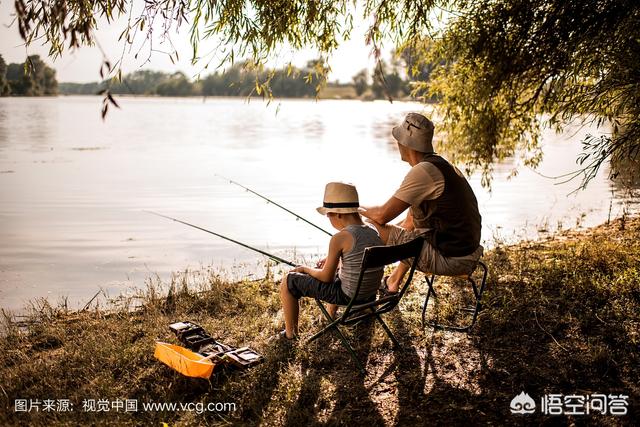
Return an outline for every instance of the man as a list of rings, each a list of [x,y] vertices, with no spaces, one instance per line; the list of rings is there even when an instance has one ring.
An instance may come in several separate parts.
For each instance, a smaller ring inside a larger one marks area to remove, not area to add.
[[[460,171],[434,152],[432,144],[434,124],[421,114],[409,113],[402,124],[393,128],[392,133],[397,142],[401,158],[412,167],[399,188],[387,202],[380,206],[362,208],[361,213],[375,225],[385,245],[396,245],[422,236],[426,239],[417,268],[422,272],[443,275],[459,275],[471,273],[484,250],[480,245],[481,221],[476,198],[470,186]],[[400,263],[383,285],[385,292],[392,293],[397,292],[400,283],[409,267],[407,263]],[[387,224],[407,209],[410,208],[406,219],[398,225]]]

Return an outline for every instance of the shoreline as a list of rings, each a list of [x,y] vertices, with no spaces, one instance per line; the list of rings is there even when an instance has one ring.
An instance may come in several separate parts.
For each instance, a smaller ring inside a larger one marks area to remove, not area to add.
[[[293,101],[291,100],[312,101],[350,101],[373,102],[390,102],[385,98],[376,98],[340,96],[298,97],[278,97],[274,96],[271,100],[269,98],[258,95],[244,96],[239,95],[235,96],[227,95],[183,95],[185,96],[173,95],[143,94],[113,93],[112,96],[120,98],[143,98],[166,99],[228,99],[251,100],[255,99],[267,101],[282,100]],[[96,98],[102,99],[104,95],[94,94],[59,93],[54,95],[40,95],[36,96],[24,95],[9,95],[1,98],[21,99],[34,98],[45,98],[49,99],[54,98],[77,97]],[[429,106],[435,104],[435,102],[423,102],[418,99],[406,97],[392,99],[395,102],[418,103],[424,106]]]
[[[98,309],[103,310],[107,307],[112,306],[110,311],[119,310],[112,303],[132,299],[144,299],[145,290],[151,286],[166,293],[174,284],[181,280],[188,280],[189,275],[197,275],[204,270],[209,271],[216,275],[219,279],[233,283],[240,283],[244,281],[259,282],[272,275],[274,271],[287,271],[289,267],[278,264],[272,265],[269,260],[265,259],[264,264],[259,268],[266,271],[265,277],[257,277],[254,271],[245,272],[246,277],[239,278],[236,273],[231,273],[235,265],[206,265],[201,262],[195,262],[200,266],[187,265],[179,269],[172,269],[166,277],[161,277],[155,272],[151,272],[139,283],[129,287],[120,293],[112,296],[107,294],[104,286],[99,286],[97,292],[88,294],[85,299],[76,298],[75,303],[78,308],[68,308],[73,302],[69,303],[69,296],[61,294],[56,296],[57,301],[50,301],[48,296],[34,296],[28,299],[19,307],[0,307],[0,312],[19,318],[29,318],[29,312],[48,310],[62,310],[69,313],[83,312],[87,309]],[[518,248],[523,245],[542,242],[559,240],[582,236],[600,228],[607,227],[620,220],[624,221],[640,217],[638,213],[623,214],[622,216],[611,219],[603,223],[590,226],[580,224],[573,228],[561,228],[551,229],[548,225],[541,224],[534,227],[538,229],[534,237],[525,233],[509,235],[495,234],[490,242],[484,243],[485,253],[492,251],[501,246]],[[298,252],[295,247],[291,249],[293,256]],[[190,292],[201,292],[197,287]]]
[[[267,339],[283,325],[274,277],[250,282],[229,283],[214,274],[201,274],[201,293],[196,293],[178,280],[170,295],[160,295],[152,286],[147,290],[142,307],[137,312],[88,310],[71,314],[41,311],[31,324],[18,328],[4,319],[0,369],[1,403],[4,407],[0,420],[7,424],[147,424],[165,422],[178,425],[256,424],[265,419],[275,425],[323,423],[346,419],[359,423],[411,424],[426,422],[463,422],[473,415],[482,423],[500,423],[509,417],[509,401],[523,390],[538,401],[543,394],[617,394],[629,396],[627,423],[639,415],[640,383],[640,262],[640,217],[623,218],[587,230],[562,232],[547,239],[494,248],[483,257],[490,269],[483,311],[470,335],[421,328],[419,318],[424,285],[416,278],[408,295],[388,323],[406,350],[394,352],[380,327],[364,324],[349,331],[357,341],[356,352],[367,361],[367,377],[359,377],[337,339],[329,337],[314,345],[297,344],[287,350],[273,345]],[[167,327],[170,322],[193,320],[226,344],[253,347],[267,358],[263,364],[244,373],[221,375],[208,381],[184,378],[152,358],[155,340],[177,342]],[[140,402],[235,403],[235,410],[224,412],[139,411],[134,413],[81,411],[82,400],[91,398],[108,400],[135,399]],[[76,412],[15,412],[15,399],[48,399],[70,400],[76,407]],[[313,332],[318,311],[312,301],[304,301],[300,312],[303,337]],[[455,284],[446,288],[441,317],[451,318],[459,296]],[[598,417],[605,425],[623,423],[626,418]],[[536,412],[529,420],[539,423],[548,418]]]
[[[69,296],[61,294],[56,296],[57,302],[52,301],[46,296],[34,296],[28,299],[19,307],[0,307],[0,312],[19,318],[29,318],[29,311],[60,310],[64,307],[64,311],[70,313],[82,312],[96,303],[94,309],[99,308],[101,303],[105,308],[116,302],[131,299],[144,299],[144,292],[150,285],[159,290],[164,286],[164,292],[168,291],[172,284],[189,276],[204,271],[211,271],[222,280],[234,283],[241,283],[245,278],[239,279],[236,274],[229,272],[234,269],[234,265],[224,266],[204,265],[201,261],[198,268],[188,264],[182,268],[170,270],[167,277],[160,278],[157,272],[152,272],[139,283],[114,296],[107,295],[104,286],[99,286],[96,293],[87,294],[86,298],[75,300],[75,305],[84,309],[69,309]],[[533,238],[526,234],[506,236],[494,235],[491,242],[485,242],[485,252],[491,251],[500,246],[518,247],[524,244],[566,238],[570,236],[579,236],[590,230],[608,226],[609,224],[619,220],[629,218],[629,214],[623,214],[622,216],[594,226],[578,225],[574,228],[563,228],[552,230],[543,225],[538,225],[537,235]],[[273,265],[265,258],[265,264],[260,268],[266,270],[266,277],[257,277],[252,270],[246,272],[246,280],[258,282],[264,280],[275,271],[287,271],[289,267],[278,264]],[[294,257],[297,251],[295,247],[290,250]],[[190,290],[196,293],[200,292],[197,288]],[[112,306],[111,311],[119,309]],[[634,214],[630,214],[633,219]],[[154,284],[155,279],[158,283]]]

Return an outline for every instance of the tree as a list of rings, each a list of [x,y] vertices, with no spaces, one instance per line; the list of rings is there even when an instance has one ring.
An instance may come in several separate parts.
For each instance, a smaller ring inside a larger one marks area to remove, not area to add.
[[[610,125],[611,132],[605,127],[600,135],[591,135],[583,141],[584,152],[578,159],[579,167],[572,177],[582,177],[582,187],[592,178],[605,160],[611,159],[613,174],[621,159],[640,160],[640,2],[629,0],[584,0],[568,2],[560,0],[502,1],[481,0],[474,2],[456,2],[459,14],[449,24],[439,40],[416,37],[406,43],[426,63],[437,64],[430,75],[430,79],[417,87],[415,93],[440,98],[448,147],[472,169],[481,167],[487,184],[493,161],[522,152],[525,164],[536,166],[543,155],[538,143],[541,126],[551,126],[560,131],[566,122],[572,120],[596,121],[598,125]]]
[[[32,55],[22,64],[10,63],[6,70],[6,77],[10,92],[15,95],[36,96],[49,95],[53,95],[57,94],[57,81],[55,77],[55,70],[49,67],[42,61],[38,55]]]
[[[394,0],[364,0],[362,12],[355,10],[359,3],[346,0],[280,0],[227,0],[219,1],[189,0],[158,0],[146,2],[142,13],[123,30],[123,39],[130,40],[136,29],[146,28],[150,37],[163,37],[162,31],[150,32],[163,19],[165,31],[186,22],[190,22],[194,60],[200,59],[198,47],[202,38],[216,36],[225,41],[226,60],[232,63],[235,58],[248,58],[259,65],[285,45],[294,49],[309,48],[316,50],[325,64],[339,43],[351,34],[353,14],[359,13],[372,24],[366,37],[377,57],[386,36],[402,49],[410,48],[416,65],[435,64],[428,79],[414,86],[414,94],[439,99],[439,115],[444,122],[437,128],[443,131],[458,161],[466,163],[468,172],[480,167],[488,184],[493,162],[521,152],[527,164],[535,166],[541,158],[539,139],[542,116],[545,124],[561,129],[565,122],[589,115],[602,124],[609,123],[612,129],[584,140],[585,154],[579,159],[587,181],[605,160],[623,158],[638,159],[640,152],[640,4],[637,0],[419,0],[409,2]],[[53,0],[45,3],[34,0],[16,0],[19,31],[28,44],[41,35],[48,42],[54,57],[66,47],[92,43],[97,17],[111,19],[132,12],[133,3],[122,0],[98,0],[88,3],[77,0]],[[443,10],[448,11],[436,26],[434,16]],[[324,70],[318,77],[327,78]]]
[[[169,79],[160,84],[155,88],[155,92],[159,95],[166,96],[188,96],[193,94],[193,89],[192,85],[187,78],[183,72],[177,72],[172,74]]]
[[[113,93],[137,95],[152,95],[156,93],[156,88],[170,78],[170,75],[159,71],[143,70],[138,70],[127,75],[119,81],[116,79],[108,79],[103,83],[110,88]]]
[[[58,91],[58,83],[56,79],[56,71],[48,66],[45,66],[43,73],[42,87],[42,91],[44,95],[56,95]]]
[[[366,92],[369,86],[368,79],[369,81],[368,70],[364,69],[353,76],[353,82],[357,96],[360,96]]]
[[[388,98],[392,99],[406,94],[406,83],[399,74],[397,64],[393,65],[389,71],[389,67],[384,60],[380,60],[373,72],[373,81],[371,88],[373,93],[376,98]]]
[[[422,101],[430,103],[439,101],[437,94],[429,94],[415,90],[419,86],[424,87],[430,81],[431,74],[438,64],[430,63],[425,57],[424,53],[415,49],[410,45],[403,48],[398,49],[394,52],[394,56],[398,57],[398,61],[403,63],[403,66],[406,71],[408,77],[408,81],[405,88],[407,92],[419,97]],[[425,43],[429,44],[430,40],[424,40],[420,50],[429,49],[424,46]],[[439,64],[444,66],[444,63]]]
[[[9,93],[9,88],[6,77],[7,69],[7,65],[2,56],[1,54],[0,56],[0,96],[5,96]]]

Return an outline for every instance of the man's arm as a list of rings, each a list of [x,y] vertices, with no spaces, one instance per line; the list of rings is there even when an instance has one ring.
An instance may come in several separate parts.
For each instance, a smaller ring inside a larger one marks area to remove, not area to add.
[[[360,213],[367,218],[379,224],[383,225],[397,217],[411,205],[393,196],[382,206],[366,207],[361,208]]]

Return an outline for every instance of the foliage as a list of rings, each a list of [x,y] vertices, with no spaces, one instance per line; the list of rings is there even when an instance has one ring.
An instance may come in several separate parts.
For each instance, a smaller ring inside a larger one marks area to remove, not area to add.
[[[4,96],[4,95],[8,94],[9,88],[8,83],[6,77],[7,69],[7,65],[2,56],[1,54],[0,56],[0,96]]]
[[[400,75],[400,71],[398,65],[394,63],[390,68],[384,60],[380,60],[378,64],[377,68],[374,72],[373,82],[371,88],[375,98],[387,98],[391,100],[400,97],[407,95],[409,91],[406,83]]]
[[[38,55],[33,55],[28,57],[24,64],[20,64],[12,63],[7,66],[2,59],[0,66],[0,92],[4,95],[12,94],[13,95],[32,96],[53,95],[57,94],[58,84],[55,75],[56,71],[45,64]],[[1,70],[6,66],[6,79],[4,81],[5,74]]]
[[[256,67],[248,62],[236,64],[229,69],[222,73],[216,72],[205,77],[202,82],[202,95],[209,96],[247,96],[255,94],[260,95],[270,95],[280,97],[314,97],[318,88],[315,86],[321,83],[316,76],[317,62],[311,60],[303,70],[292,66],[277,70],[272,70]]]
[[[172,74],[169,79],[159,84],[155,89],[157,94],[167,96],[188,96],[192,94],[193,90],[193,86],[184,73],[180,72],[175,72],[177,73]]]
[[[484,183],[489,184],[492,163],[513,155],[523,156],[526,165],[537,166],[542,154],[539,145],[541,126],[560,128],[568,121],[577,119],[596,120],[604,127],[599,135],[593,135],[584,141],[585,154],[578,159],[585,183],[607,158],[638,158],[640,150],[640,60],[640,4],[635,0],[422,0],[408,2],[393,0],[365,0],[361,3],[344,0],[320,0],[312,2],[301,0],[226,0],[220,1],[190,0],[146,0],[142,14],[133,14],[133,3],[122,0],[99,0],[92,2],[54,0],[44,3],[34,0],[16,0],[19,30],[28,43],[42,36],[56,56],[66,47],[93,43],[92,32],[99,16],[110,20],[130,12],[130,19],[121,36],[126,43],[132,43],[137,33],[146,33],[145,41],[151,55],[154,40],[169,36],[175,27],[188,23],[191,32],[192,60],[208,63],[221,53],[224,62],[234,63],[237,58],[247,58],[257,68],[284,48],[309,48],[318,52],[322,63],[314,70],[320,88],[325,80],[332,51],[351,34],[354,13],[360,15],[371,25],[366,38],[375,56],[379,58],[383,42],[389,39],[403,50],[409,49],[408,72],[425,80],[413,86],[414,94],[428,100],[438,99],[444,145],[457,161],[466,163],[468,172],[480,168],[484,173]],[[220,40],[219,49],[202,57],[199,49],[200,41],[207,38]],[[386,88],[392,97],[399,83],[393,72],[389,78],[378,82],[379,91]],[[268,77],[255,86],[258,92],[268,93]],[[174,50],[169,56],[179,57]]]
[[[110,90],[114,93],[125,94],[153,94],[152,88],[153,89],[166,82],[171,77],[167,74],[159,71],[143,70],[138,70],[127,75],[126,78],[120,79],[107,79],[103,84],[110,86]]]
[[[357,95],[360,96],[369,88],[369,76],[367,70],[363,69],[355,75],[353,77],[353,82]]]
[[[138,70],[124,76],[120,79],[106,79],[101,82],[83,84],[67,83],[62,83],[60,89],[63,94],[95,94],[101,90],[108,89],[111,94],[140,95],[179,96],[231,96],[270,95],[280,97],[313,97],[317,94],[315,84],[319,83],[313,72],[316,63],[313,62],[303,69],[293,67],[277,70],[258,70],[246,63],[236,64],[225,71],[212,73],[195,82],[191,82],[184,73],[178,72],[171,74],[157,71],[145,70]],[[268,86],[263,82],[269,81]]]
[[[524,152],[525,164],[536,166],[542,155],[538,142],[541,126],[550,126],[560,130],[566,121],[577,119],[594,121],[603,126],[600,135],[591,135],[583,141],[584,154],[578,158],[579,170],[568,178],[582,176],[584,185],[593,177],[604,160],[637,159],[640,153],[640,4],[633,0],[586,0],[567,2],[561,0],[507,1],[455,1],[457,13],[452,16],[441,38],[433,40],[425,36],[408,40],[405,46],[414,50],[426,63],[438,64],[432,72],[431,79],[416,87],[415,93],[439,98],[449,145],[454,153],[474,167],[481,167],[488,179],[491,162]]]

